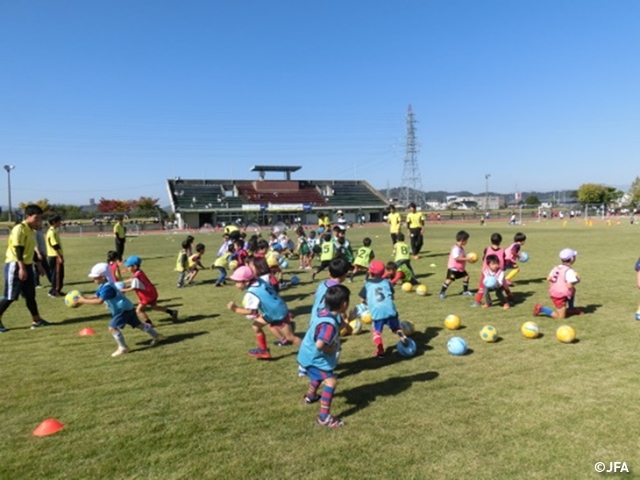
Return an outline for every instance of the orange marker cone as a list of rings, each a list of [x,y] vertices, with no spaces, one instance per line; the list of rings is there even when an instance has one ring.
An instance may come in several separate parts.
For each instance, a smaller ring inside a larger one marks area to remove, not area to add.
[[[95,335],[96,332],[91,327],[87,327],[80,330],[79,333],[80,336],[88,336]]]
[[[41,437],[53,434],[64,428],[64,424],[61,423],[55,419],[51,418],[45,420],[33,431],[33,435],[36,436]]]

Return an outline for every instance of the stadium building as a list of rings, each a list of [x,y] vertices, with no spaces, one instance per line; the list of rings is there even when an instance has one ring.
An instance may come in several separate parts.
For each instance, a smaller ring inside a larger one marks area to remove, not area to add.
[[[337,212],[342,211],[347,222],[358,222],[362,218],[364,222],[380,222],[388,205],[386,198],[364,180],[292,180],[291,174],[299,170],[301,166],[254,166],[251,171],[259,173],[259,180],[202,180],[174,178],[166,181],[172,209],[180,227],[200,228],[206,225],[224,225],[234,222],[246,224],[253,223],[266,226],[281,222],[292,225],[296,223],[316,224],[320,213],[327,214],[334,223],[337,219]],[[265,179],[266,173],[284,173],[284,180]]]

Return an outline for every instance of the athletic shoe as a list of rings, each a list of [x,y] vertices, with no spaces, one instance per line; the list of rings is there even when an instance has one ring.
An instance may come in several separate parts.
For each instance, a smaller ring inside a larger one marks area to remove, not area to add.
[[[4,333],[8,331],[8,330],[0,321],[0,333]],[[639,319],[640,318],[637,318],[635,319]],[[636,316],[638,317],[638,315]]]
[[[383,358],[385,357],[385,353],[384,350],[377,350],[373,352],[373,357],[379,358]]]
[[[345,424],[343,421],[331,415],[327,415],[324,420],[319,417],[317,417],[316,424],[319,426],[325,426],[331,428],[336,428],[344,426]]]
[[[480,307],[482,304],[478,302],[474,302],[476,301],[473,302],[468,306],[473,307]]]
[[[306,404],[311,404],[315,403],[319,401],[321,397],[320,395],[308,396],[310,395],[305,394],[303,397],[303,402]]]
[[[31,324],[31,329],[35,329],[44,326],[50,326],[51,324],[45,320],[43,319],[39,319],[41,320],[35,321]]]
[[[284,338],[275,342],[274,341],[274,345],[279,347],[290,346],[292,345],[288,340]]]
[[[119,347],[115,352],[110,355],[113,357],[117,357],[128,353],[129,352],[128,348],[124,347]]]
[[[171,316],[172,317],[172,321],[174,321],[174,322],[178,320],[178,310],[172,309],[174,310],[168,310],[168,312]]]
[[[464,296],[471,296],[475,295],[471,292],[467,290],[468,291],[463,291],[461,294]]]
[[[536,316],[538,316],[540,313],[543,307],[542,305],[538,303],[539,304],[535,304],[533,311],[533,315]]]
[[[401,342],[406,346],[408,343],[408,339],[407,337],[401,329],[399,329],[396,333],[400,339]]]
[[[298,369],[298,375],[299,377],[303,377],[307,375],[307,371],[305,367],[299,366]]]
[[[271,359],[271,357],[269,349],[265,349],[265,350],[258,348],[254,349],[252,349],[248,351],[248,355],[249,355],[255,358],[262,359]]]
[[[167,338],[162,335],[158,334],[159,335],[152,339],[150,345],[153,346],[157,345],[160,342],[164,341]]]
[[[440,293],[439,296],[440,299],[445,299],[446,297],[445,298],[445,293]]]

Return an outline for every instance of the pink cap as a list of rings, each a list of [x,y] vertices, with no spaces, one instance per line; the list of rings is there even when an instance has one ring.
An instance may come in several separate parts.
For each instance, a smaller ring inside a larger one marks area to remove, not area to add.
[[[244,282],[252,280],[254,278],[254,274],[250,267],[246,266],[240,266],[231,274],[229,278],[233,281],[238,282]]]

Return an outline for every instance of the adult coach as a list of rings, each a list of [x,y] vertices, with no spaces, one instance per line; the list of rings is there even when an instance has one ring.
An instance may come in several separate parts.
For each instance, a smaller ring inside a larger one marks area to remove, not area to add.
[[[410,234],[411,247],[413,258],[418,260],[419,256],[419,253],[423,245],[424,219],[422,213],[417,211],[416,204],[412,202],[409,206],[409,212],[407,215],[406,221]]]
[[[4,272],[5,278],[5,286],[4,295],[0,302],[0,332],[7,332],[2,322],[2,316],[11,304],[21,295],[25,298],[27,307],[32,316],[32,329],[42,326],[46,326],[50,324],[40,317],[36,300],[35,282],[33,265],[35,253],[36,239],[35,229],[41,227],[43,210],[37,205],[31,204],[25,208],[25,216],[24,221],[14,226],[9,235]]]
[[[397,213],[394,205],[389,205],[389,213],[387,216],[387,222],[390,226],[390,234],[392,242],[394,246],[397,241],[397,236],[400,231],[401,225],[401,214]]]
[[[126,228],[123,224],[123,216],[119,214],[116,218],[116,222],[113,229],[115,240],[115,249],[119,257],[119,260],[122,261],[123,257],[126,239]]]

